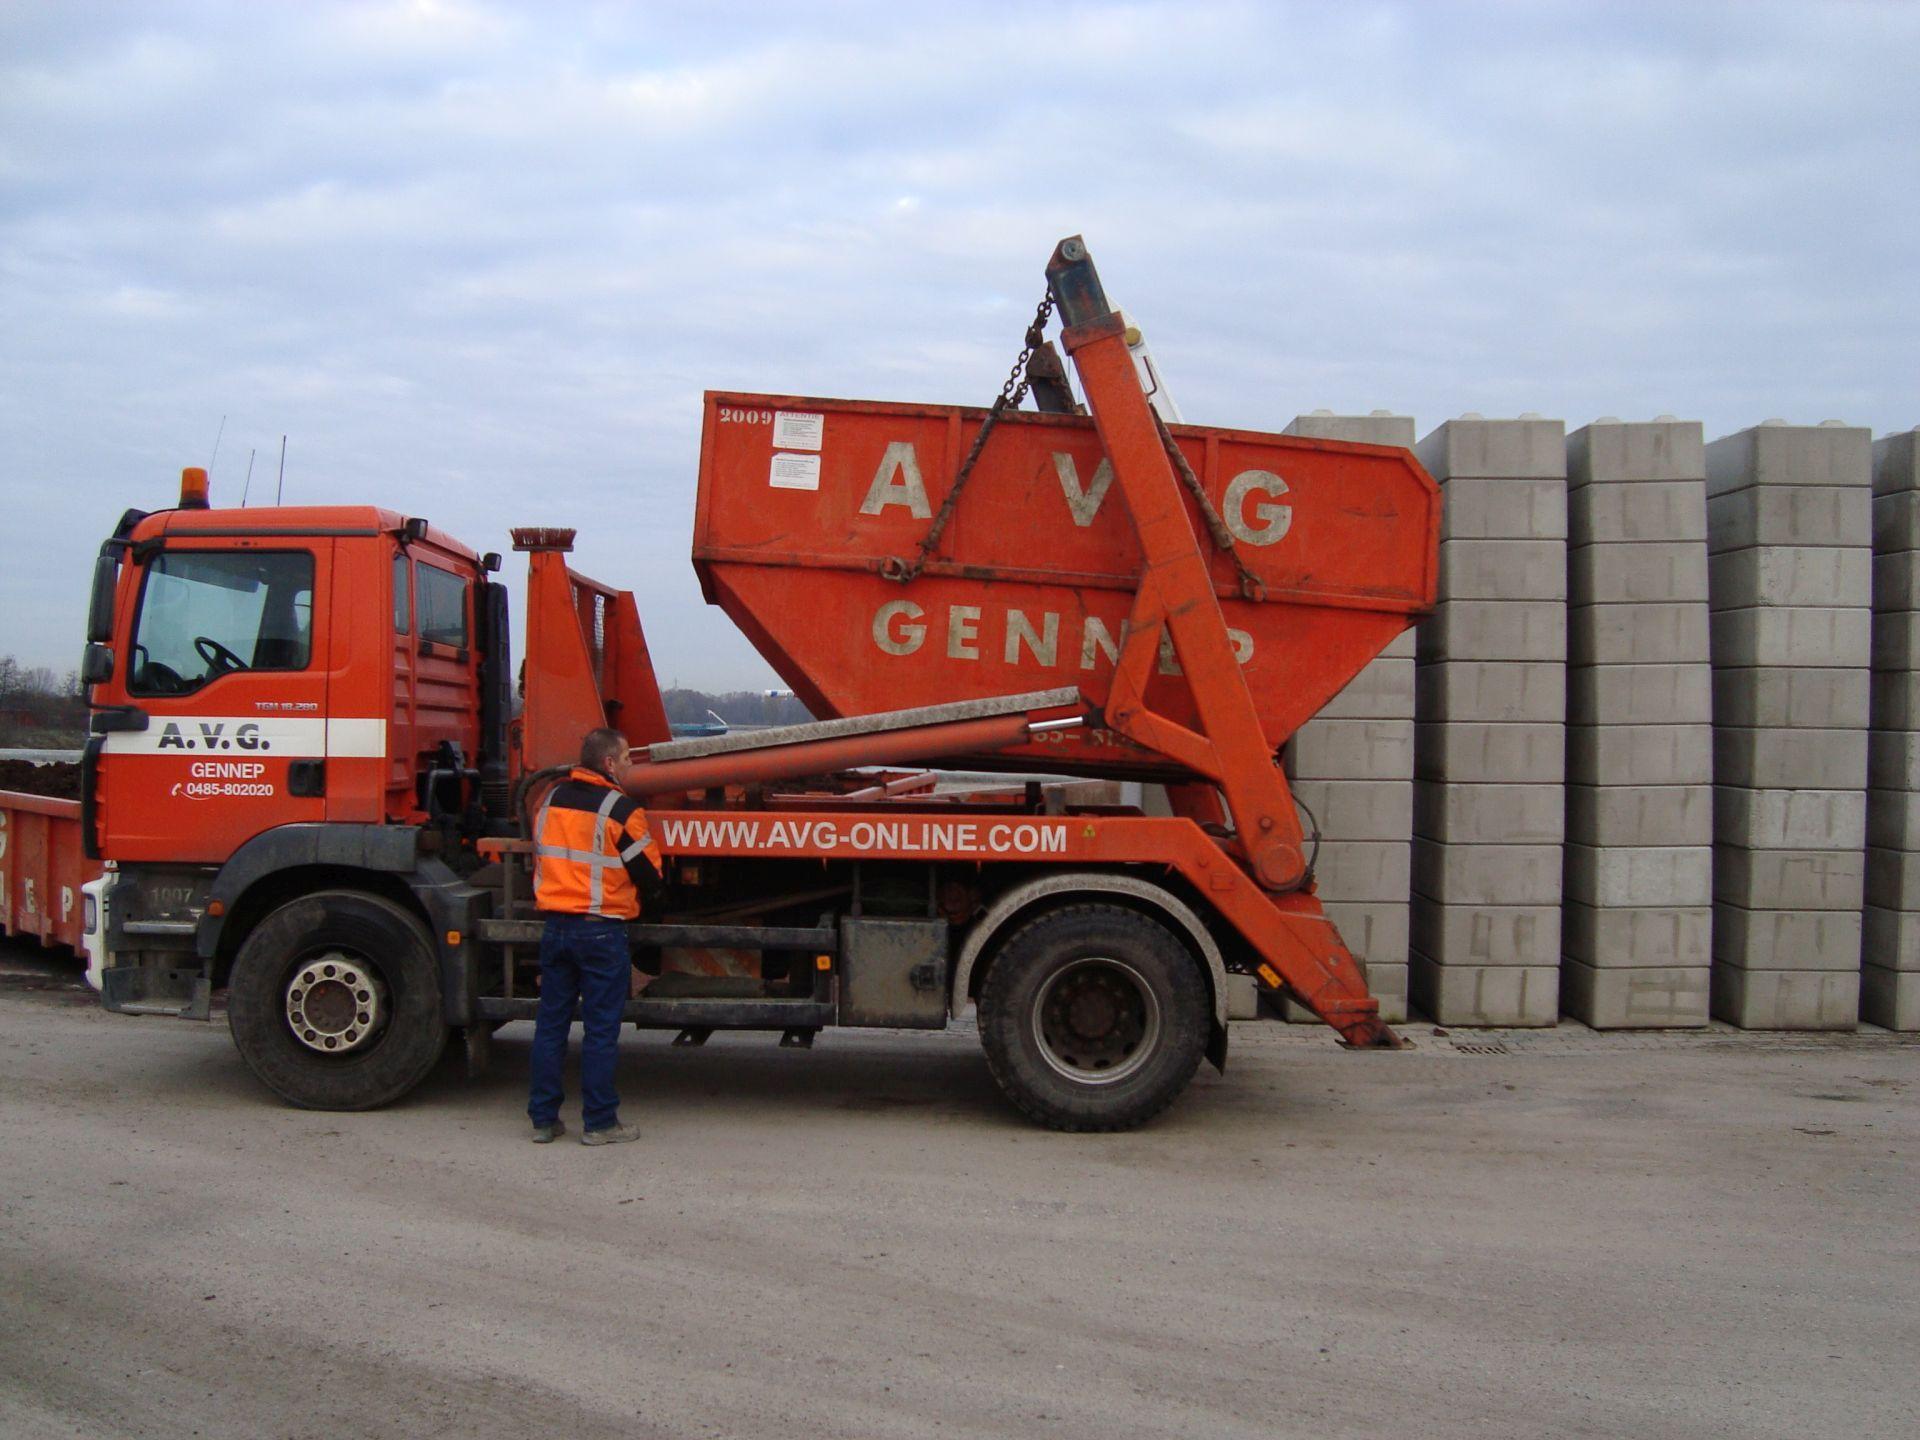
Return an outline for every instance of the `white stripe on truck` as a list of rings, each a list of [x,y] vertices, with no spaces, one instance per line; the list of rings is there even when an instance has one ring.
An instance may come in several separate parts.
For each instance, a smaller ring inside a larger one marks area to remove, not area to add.
[[[224,758],[251,758],[260,756],[351,759],[384,758],[387,752],[387,720],[379,718],[296,716],[228,716],[152,717],[146,731],[110,733],[102,750],[109,755],[141,755],[220,756]]]

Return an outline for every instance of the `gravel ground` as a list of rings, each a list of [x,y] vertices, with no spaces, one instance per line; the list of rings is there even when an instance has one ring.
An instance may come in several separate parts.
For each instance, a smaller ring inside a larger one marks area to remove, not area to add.
[[[1242,1026],[1227,1076],[1207,1071],[1162,1121],[1129,1136],[1059,1137],[1025,1126],[998,1101],[970,1035],[824,1034],[811,1054],[744,1037],[673,1051],[660,1036],[628,1040],[620,1079],[641,1144],[598,1150],[524,1143],[525,1026],[501,1032],[492,1077],[469,1083],[450,1065],[405,1104],[364,1116],[282,1109],[245,1072],[221,1026],[104,1016],[64,968],[0,946],[0,1432],[8,1436],[1101,1436],[1911,1436],[1920,1388],[1920,1227],[1914,1223],[1920,1044],[1897,1037],[1624,1036],[1413,1032],[1414,1051],[1348,1055],[1318,1030]]]

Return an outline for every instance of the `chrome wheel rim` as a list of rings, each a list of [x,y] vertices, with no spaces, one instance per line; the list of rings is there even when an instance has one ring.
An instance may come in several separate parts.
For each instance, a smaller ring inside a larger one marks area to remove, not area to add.
[[[347,1055],[365,1048],[385,1025],[389,1013],[385,987],[369,965],[344,954],[332,951],[300,965],[289,981],[285,993],[285,1017],[292,1034],[301,1045],[323,1055]]]
[[[1042,1059],[1056,1074],[1082,1085],[1110,1085],[1125,1079],[1146,1065],[1156,1046],[1161,1028],[1160,1008],[1151,986],[1135,968],[1109,957],[1089,957],[1071,963],[1049,977],[1037,995],[1032,1010],[1033,1037]]]

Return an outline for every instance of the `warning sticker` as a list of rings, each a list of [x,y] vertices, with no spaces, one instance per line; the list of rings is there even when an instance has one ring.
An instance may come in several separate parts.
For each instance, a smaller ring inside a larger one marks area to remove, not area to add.
[[[817,451],[821,449],[824,429],[824,415],[816,413],[788,412],[775,412],[772,442],[776,449]]]
[[[821,460],[819,455],[775,453],[772,458],[769,481],[771,487],[815,491],[819,489]]]

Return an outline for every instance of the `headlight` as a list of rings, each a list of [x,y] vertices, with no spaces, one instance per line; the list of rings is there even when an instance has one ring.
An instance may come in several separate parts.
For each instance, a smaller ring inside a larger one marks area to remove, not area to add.
[[[86,893],[83,896],[83,928],[85,933],[90,934],[98,933],[98,900],[94,894]]]

